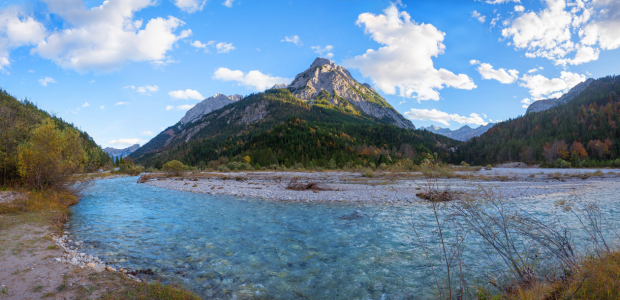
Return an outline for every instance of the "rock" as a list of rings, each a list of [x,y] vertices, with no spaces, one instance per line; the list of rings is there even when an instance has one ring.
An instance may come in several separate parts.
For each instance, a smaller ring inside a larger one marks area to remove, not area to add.
[[[322,58],[317,58],[307,70],[297,75],[293,81],[288,87],[295,96],[300,99],[312,102],[319,97],[328,101],[334,105],[344,104],[343,99],[361,111],[369,115],[379,118],[386,118],[390,120],[392,124],[403,128],[416,129],[413,124],[399,113],[384,99],[373,89],[366,84],[362,85],[354,79],[346,68],[337,65],[328,59]]]
[[[185,116],[180,120],[181,124],[185,125],[193,122],[200,119],[203,116],[211,112],[219,109],[227,105],[240,100],[244,97],[240,95],[235,95],[227,96],[219,93],[208,98],[199,103],[189,110],[187,112]]]
[[[113,272],[116,272],[117,271],[114,267],[110,266],[108,266],[107,265],[106,270]]]
[[[95,263],[89,263],[88,262],[87,267],[91,268],[95,268],[96,267]]]
[[[272,87],[269,89],[280,89],[287,88],[288,86],[288,84],[282,83],[278,84],[276,84]]]

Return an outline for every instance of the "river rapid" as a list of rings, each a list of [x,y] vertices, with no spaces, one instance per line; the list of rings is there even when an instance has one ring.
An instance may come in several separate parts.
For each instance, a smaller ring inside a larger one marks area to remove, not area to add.
[[[137,176],[96,181],[84,194],[79,204],[72,207],[72,215],[67,227],[71,239],[85,242],[83,251],[100,257],[113,266],[137,269],[151,269],[157,274],[148,279],[169,283],[177,283],[204,298],[237,299],[405,299],[436,298],[436,288],[428,260],[420,246],[415,242],[411,224],[422,224],[433,219],[428,204],[419,203],[398,205],[280,202],[230,196],[198,194],[165,189],[136,183]],[[602,181],[579,193],[600,200],[606,215],[615,220],[620,219],[620,182]],[[501,265],[490,264],[473,239],[463,255],[471,285],[484,281],[482,274],[497,272]],[[515,205],[525,204],[532,213],[543,216],[551,210],[555,201],[570,197],[570,192],[514,200]],[[422,239],[436,245],[436,234],[428,229],[419,231]],[[575,228],[580,227],[576,221],[566,219]]]

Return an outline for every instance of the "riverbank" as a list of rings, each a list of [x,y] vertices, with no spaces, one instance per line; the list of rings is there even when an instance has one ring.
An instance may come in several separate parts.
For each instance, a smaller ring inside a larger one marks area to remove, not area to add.
[[[418,201],[414,195],[424,188],[426,182],[422,173],[404,173],[376,172],[371,179],[354,172],[294,172],[260,171],[258,172],[232,172],[228,173],[210,172],[187,174],[182,177],[167,178],[160,174],[150,174],[142,178],[145,184],[163,188],[195,193],[259,198],[267,200],[313,202],[342,202],[381,203],[388,204]],[[581,190],[592,188],[599,182],[620,180],[620,175],[612,170],[521,169],[495,168],[497,169],[466,172],[457,171],[450,177],[437,181],[441,188],[446,188],[456,192],[467,192],[479,186],[496,189],[503,195],[510,198],[521,197],[530,197]]]
[[[41,298],[64,299],[94,299],[98,298],[115,299],[139,298],[156,299],[199,299],[190,293],[171,287],[139,282],[125,274],[108,267],[97,257],[83,255],[75,249],[63,234],[62,227],[69,213],[68,207],[78,201],[73,195],[13,191],[15,192],[2,192],[0,207],[0,299],[28,299]]]

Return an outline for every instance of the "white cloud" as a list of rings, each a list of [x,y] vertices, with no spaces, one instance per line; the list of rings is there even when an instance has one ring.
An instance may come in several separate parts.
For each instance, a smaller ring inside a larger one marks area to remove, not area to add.
[[[95,82],[95,80],[92,80],[88,82],[91,83],[91,84]]]
[[[543,67],[538,67],[540,68],[536,68],[528,70],[527,73],[532,73],[536,72],[540,70],[543,70]]]
[[[620,48],[620,26],[620,2],[616,0],[595,0],[593,3],[593,9],[596,19],[592,21],[579,32],[579,34],[582,38],[582,44],[590,46],[594,45],[598,42],[599,46],[604,50],[610,50]]]
[[[199,49],[203,49],[207,54],[209,51],[209,47],[217,49],[217,53],[228,53],[231,51],[236,49],[233,45],[232,43],[220,42],[216,44],[216,41],[210,41],[206,43],[203,43],[197,40],[194,41],[189,44],[194,47]]]
[[[38,44],[31,52],[53,61],[63,68],[84,72],[91,70],[98,71],[109,71],[117,69],[126,61],[145,62],[150,62],[156,65],[164,65],[172,60],[166,55],[177,41],[191,35],[191,30],[184,30],[177,35],[174,31],[185,23],[171,15],[166,18],[159,17],[151,19],[143,26],[143,20],[134,20],[135,13],[156,3],[150,0],[112,0],[104,1],[102,5],[87,10],[82,0],[44,0],[50,13],[62,18],[64,22],[63,29],[56,30],[43,41]]]
[[[564,93],[568,92],[574,86],[586,80],[585,75],[563,71],[562,70],[560,78],[555,78],[549,79],[541,75],[523,75],[519,84],[521,86],[529,89],[530,94],[534,100],[538,100],[548,98],[558,98]]]
[[[472,65],[476,65],[480,63],[480,61],[472,59],[472,60],[469,61],[469,64]]]
[[[221,4],[223,5],[230,8],[230,6],[231,8],[234,0],[224,0],[226,1]]]
[[[388,94],[398,94],[403,97],[414,98],[421,100],[439,100],[439,90],[445,87],[451,87],[470,90],[476,87],[472,79],[464,74],[457,75],[443,68],[438,70],[434,68],[432,57],[442,54],[446,46],[442,43],[445,34],[430,24],[416,24],[407,12],[399,12],[395,4],[391,4],[381,15],[366,13],[359,15],[356,25],[364,28],[365,33],[370,34],[372,39],[383,46],[377,50],[370,49],[364,54],[345,61],[345,65],[358,69],[366,77],[370,77],[376,87]]]
[[[466,124],[487,125],[488,123],[479,115],[475,113],[471,113],[469,117],[461,116],[457,114],[449,114],[445,112],[439,111],[435,109],[430,110],[426,109],[412,109],[404,113],[409,119],[416,120],[428,120],[440,123],[449,126],[451,121],[457,122],[461,124]]]
[[[485,2],[489,4],[501,4],[513,2],[518,3],[520,3],[520,0],[486,0]]]
[[[166,111],[174,110],[179,111],[186,111],[194,107],[196,105],[180,105],[178,106],[167,106],[165,107]]]
[[[206,0],[174,0],[174,4],[183,11],[190,13],[191,13],[202,10],[206,2]]]
[[[142,87],[136,87],[132,85],[133,86],[126,86],[123,88],[129,88],[141,94],[151,96],[150,92],[151,93],[154,93],[158,91],[159,89],[160,88],[156,85],[152,85],[154,86],[147,85]]]
[[[476,19],[481,23],[484,23],[486,19],[486,16],[481,15],[480,13],[475,10],[474,10],[470,16]]]
[[[29,70],[28,73],[35,73],[35,71],[33,70]]]
[[[599,56],[601,50],[587,46],[583,46],[578,49],[574,59],[568,59],[565,61],[572,65],[577,65],[588,62],[597,60]]]
[[[616,0],[602,0],[584,1],[580,0],[568,2],[564,0],[544,0],[545,8],[537,12],[525,13],[511,21],[506,21],[502,36],[513,40],[508,45],[514,45],[517,50],[526,50],[525,56],[530,58],[541,57],[549,59],[557,65],[577,65],[597,60],[601,50],[612,50],[620,47],[620,23],[620,2]],[[515,11],[524,11],[524,7],[516,6]],[[574,52],[574,58],[570,57]]]
[[[528,98],[526,98],[521,101],[522,105],[523,103],[522,107],[524,108],[528,108],[531,104],[535,102],[535,101]]]
[[[127,102],[119,102],[115,103],[115,105],[126,105],[130,103]]]
[[[282,40],[280,41],[285,42],[289,42],[299,46],[302,45],[303,45],[303,43],[299,37],[300,36],[295,35],[291,37],[287,36]]]
[[[202,48],[206,49],[207,48],[207,44],[202,43],[198,40],[196,40],[192,42],[191,41],[190,45],[196,48]]]
[[[271,87],[276,84],[281,83],[289,83],[293,80],[291,78],[275,77],[271,76],[267,74],[264,74],[257,70],[251,71],[246,74],[239,70],[231,70],[227,68],[220,68],[215,71],[212,78],[225,81],[235,81],[238,85],[243,86],[251,87],[258,91],[263,91]]]
[[[113,140],[108,143],[110,145],[125,147],[131,146],[135,144],[140,144],[142,145],[148,141],[136,138],[130,138],[128,139],[123,139]]]
[[[572,14],[565,10],[567,4],[562,0],[546,0],[547,7],[539,13],[533,12],[526,13],[512,21],[510,27],[502,29],[502,36],[506,38],[512,38],[512,44],[518,49],[527,49],[526,57],[544,57],[555,61],[562,58],[568,53],[573,50],[574,44],[571,40],[571,35],[570,28],[572,20]]]
[[[106,107],[102,105],[101,107],[100,105],[100,109],[104,110],[105,108]]]
[[[46,34],[46,30],[44,26],[29,16],[26,16],[18,7],[11,7],[0,10],[0,71],[5,72],[5,68],[10,65],[9,54],[11,50],[24,46],[35,45],[45,38]]]
[[[326,58],[332,59],[331,58],[335,55],[332,53],[333,47],[334,46],[328,45],[324,47],[318,46],[313,46],[310,48],[316,51],[314,52]]]
[[[516,5],[514,8],[515,11],[518,12],[523,12],[525,10],[524,6],[520,5]]]
[[[185,89],[187,90],[182,90],[172,91],[168,92],[169,96],[176,100],[182,99],[183,100],[193,99],[198,100],[203,100],[205,97],[201,95],[198,91],[189,89]]]
[[[229,43],[221,42],[216,45],[217,51],[217,53],[228,53],[236,48],[232,46],[232,43]]]
[[[507,70],[501,68],[497,70],[493,69],[493,66],[487,63],[481,63],[477,68],[477,70],[481,75],[483,79],[489,80],[493,79],[498,81],[503,84],[510,84],[514,82],[518,79],[519,72],[515,69]],[[470,64],[474,65],[480,63],[473,59]]]
[[[44,77],[46,78],[39,79],[39,83],[43,86],[47,86],[49,82],[50,83],[56,83],[56,82],[53,78],[49,77]]]
[[[91,105],[87,102],[85,102],[82,106],[82,108],[86,108],[87,107]]]
[[[141,134],[145,136],[152,136],[154,135],[152,131],[142,131]]]

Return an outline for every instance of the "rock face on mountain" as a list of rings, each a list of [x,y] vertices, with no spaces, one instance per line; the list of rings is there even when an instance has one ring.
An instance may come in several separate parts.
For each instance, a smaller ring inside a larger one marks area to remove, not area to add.
[[[585,81],[578,84],[572,88],[565,94],[558,98],[549,99],[536,101],[530,105],[527,109],[526,114],[534,112],[538,112],[546,110],[553,107],[567,102],[571,100],[580,93],[588,87],[595,79],[590,78]]]
[[[486,132],[488,130],[496,124],[494,123],[490,123],[485,126],[480,126],[476,128],[471,128],[470,126],[466,125],[454,131],[447,128],[443,128],[435,126],[423,127],[419,128],[422,130],[426,130],[438,134],[449,137],[453,139],[462,141],[466,141],[474,137],[479,136]]]
[[[284,83],[278,83],[280,84],[276,84],[271,88],[269,89],[278,89],[287,88],[288,86],[288,84]]]
[[[215,95],[204,100],[193,107],[192,109],[188,110],[186,114],[180,121],[181,124],[184,125],[194,122],[210,112],[214,111],[234,102],[241,100],[243,96],[237,94],[235,95],[227,96],[220,93]]]
[[[108,147],[102,150],[105,152],[113,158],[118,157],[127,157],[127,156],[135,151],[140,148],[140,144],[135,144],[127,148],[121,149],[119,149]]]
[[[297,75],[293,81],[288,87],[295,97],[311,102],[318,97],[324,95],[323,91],[329,93],[328,101],[333,105],[337,105],[343,101],[347,101],[366,114],[379,118],[385,118],[389,120],[391,124],[404,128],[415,129],[414,125],[400,114],[368,84],[360,84],[354,79],[346,68],[337,65],[328,59],[322,58],[317,58],[307,70]]]

